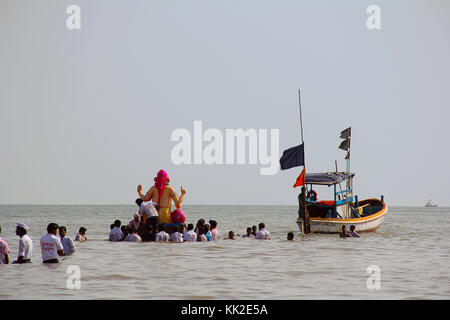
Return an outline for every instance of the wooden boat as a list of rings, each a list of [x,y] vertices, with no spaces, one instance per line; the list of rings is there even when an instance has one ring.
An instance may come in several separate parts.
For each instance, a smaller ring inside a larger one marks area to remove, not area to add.
[[[307,199],[307,208],[309,215],[311,233],[340,233],[344,224],[349,229],[350,225],[354,225],[357,232],[367,232],[377,230],[381,225],[388,209],[383,196],[379,199],[367,199],[359,201],[357,196],[353,197],[353,192],[352,187],[354,174],[346,172],[332,172],[328,173],[318,173],[306,174],[305,179],[305,183],[309,194],[313,195],[313,185],[334,186],[334,200],[328,201],[315,201],[311,198]],[[301,231],[304,225],[303,218],[298,218],[297,223]],[[337,186],[344,182],[347,184],[344,190],[337,191]]]
[[[337,165],[337,161],[335,162],[336,172],[314,173],[306,173],[306,166],[305,162],[302,115],[300,96],[300,89],[299,91],[300,126],[301,130],[301,144],[297,146],[285,150],[280,160],[281,169],[286,170],[294,167],[303,166],[304,168],[293,188],[303,185],[307,190],[306,205],[299,208],[299,217],[296,221],[302,233],[340,233],[344,225],[349,229],[353,224],[356,232],[367,232],[377,230],[381,225],[388,210],[387,206],[384,201],[383,195],[380,200],[376,199],[368,199],[359,201],[357,196],[353,196],[353,178],[355,174],[350,172],[350,156],[351,126],[340,133],[340,138],[344,140],[339,144],[339,149],[346,151],[346,171],[342,172],[338,172]],[[317,193],[312,189],[313,185],[319,185],[323,186],[334,187],[334,199],[329,201],[317,201],[316,197]]]

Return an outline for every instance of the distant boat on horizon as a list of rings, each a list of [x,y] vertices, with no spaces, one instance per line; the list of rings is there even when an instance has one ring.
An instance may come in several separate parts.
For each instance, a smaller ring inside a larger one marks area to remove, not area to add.
[[[433,201],[431,199],[427,199],[429,200],[425,201],[425,207],[438,207],[438,205],[431,202]]]

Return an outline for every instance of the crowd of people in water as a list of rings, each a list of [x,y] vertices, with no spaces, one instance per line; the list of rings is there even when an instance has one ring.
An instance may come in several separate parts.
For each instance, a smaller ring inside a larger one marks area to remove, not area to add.
[[[204,218],[198,220],[195,226],[191,223],[171,223],[169,224],[159,223],[155,220],[148,219],[138,211],[127,225],[122,225],[121,220],[116,220],[110,226],[109,241],[115,242],[119,241],[140,242],[175,242],[179,243],[188,242],[204,242],[213,241],[221,239],[220,233],[217,228],[217,221],[213,220],[209,220],[207,224]],[[259,231],[256,226],[247,228],[247,233],[241,237],[245,237],[266,240],[270,240],[270,233],[265,229],[265,225],[263,222],[259,224]],[[236,238],[234,231],[229,231],[228,234],[223,240],[235,240]],[[152,204],[144,203],[147,207]],[[139,199],[135,201],[139,203]]]
[[[135,202],[139,208],[127,225],[122,225],[121,220],[116,220],[110,226],[109,241],[116,242],[120,241],[137,242],[171,242],[176,243],[218,241],[221,237],[217,227],[217,221],[209,219],[208,223],[203,219],[199,219],[195,226],[191,223],[185,224],[185,213],[180,209],[186,193],[181,186],[181,194],[179,198],[174,189],[169,185],[170,179],[164,170],[160,170],[154,180],[156,184],[150,188],[146,194],[142,194],[142,185],[137,186],[139,197]],[[47,233],[40,240],[42,259],[43,263],[58,263],[60,256],[72,255],[76,250],[75,242],[87,241],[86,227],[80,227],[74,240],[67,236],[67,228],[51,222],[47,227]],[[17,259],[12,263],[30,263],[33,250],[33,242],[27,233],[30,228],[25,223],[16,223],[16,234],[19,238],[19,247]],[[262,221],[258,226],[247,227],[246,232],[242,237],[251,239],[270,240],[270,233],[265,229],[265,225]],[[0,237],[0,264],[8,264],[10,251],[7,242]],[[344,225],[339,237],[360,237],[355,230],[355,226],[351,225],[349,233]],[[222,240],[235,240],[237,235],[233,231],[229,231],[227,236]],[[287,240],[294,240],[294,234],[290,231],[287,235]],[[177,208],[172,212],[171,207],[172,200]]]

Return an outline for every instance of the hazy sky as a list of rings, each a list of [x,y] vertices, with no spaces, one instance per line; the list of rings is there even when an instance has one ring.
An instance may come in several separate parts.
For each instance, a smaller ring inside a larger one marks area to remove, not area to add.
[[[171,150],[177,144],[169,139],[176,128],[186,128],[193,134],[194,120],[202,120],[204,129],[216,128],[225,134],[226,129],[280,129],[280,152],[301,142],[297,90],[301,88],[307,172],[333,171],[335,158],[343,170],[345,152],[338,149],[340,131],[352,125],[352,171],[356,173],[355,189],[360,198],[385,196],[388,205],[421,205],[429,197],[442,206],[450,204],[450,1],[362,1],[263,1],[259,0],[97,1],[34,1],[0,0],[0,203],[68,203],[72,204],[132,203],[137,196],[136,186],[141,183],[147,191],[158,169],[165,168],[178,192],[181,185],[187,190],[185,204],[296,204],[299,190],[291,188],[302,168],[292,169],[267,176],[260,175],[260,165],[174,165],[171,160]],[[68,30],[66,9],[71,3],[81,7],[81,30]],[[381,30],[368,30],[366,8],[373,3],[381,8]],[[318,189],[319,194],[330,194],[326,187]]]

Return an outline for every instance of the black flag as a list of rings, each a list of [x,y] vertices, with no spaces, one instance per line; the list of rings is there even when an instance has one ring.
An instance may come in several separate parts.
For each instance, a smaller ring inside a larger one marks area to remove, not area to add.
[[[347,139],[343,141],[342,141],[339,147],[339,149],[341,149],[347,151],[349,150],[350,145],[350,141],[351,140]]]
[[[284,151],[281,158],[280,159],[280,165],[282,170],[284,170],[295,167],[300,166],[304,166],[304,144],[302,144],[291,148]]]
[[[341,132],[340,138],[343,139],[348,139],[351,135],[351,127],[350,127],[346,129]]]
[[[349,127],[341,132],[340,137],[342,139],[344,139],[339,146],[339,149],[346,150],[344,151],[349,151],[350,146],[351,132],[351,127]]]

